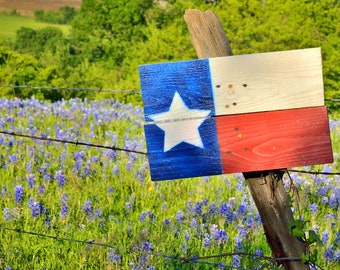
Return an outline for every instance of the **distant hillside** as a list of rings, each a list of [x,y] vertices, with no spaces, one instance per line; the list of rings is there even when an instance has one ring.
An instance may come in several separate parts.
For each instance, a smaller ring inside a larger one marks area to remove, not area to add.
[[[22,15],[25,16],[33,16],[35,10],[41,9],[47,11],[55,11],[59,10],[60,7],[64,6],[68,6],[78,8],[80,8],[82,0],[9,0],[0,0],[0,12],[5,11],[5,12],[9,12],[15,9]]]

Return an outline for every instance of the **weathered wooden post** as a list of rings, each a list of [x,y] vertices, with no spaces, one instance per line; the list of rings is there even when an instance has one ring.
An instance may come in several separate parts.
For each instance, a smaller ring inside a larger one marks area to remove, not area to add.
[[[282,182],[283,173],[280,171],[264,171],[260,172],[251,172],[243,174],[248,183],[252,195],[262,220],[264,230],[268,243],[271,248],[273,255],[277,258],[292,257],[299,258],[306,252],[306,248],[305,244],[292,235],[289,230],[289,223],[294,220],[292,211],[289,204],[288,197]],[[205,58],[227,56],[232,55],[232,51],[224,30],[222,25],[216,14],[209,10],[204,13],[198,10],[187,10],[184,16],[189,28],[192,42],[199,58]],[[287,269],[309,269],[309,265],[305,265],[300,261],[280,261]]]
[[[187,10],[184,16],[189,28],[194,46],[200,59],[167,63],[141,65],[139,67],[146,125],[144,127],[152,180],[166,180],[227,173],[242,172],[248,182],[250,190],[261,216],[267,240],[278,263],[283,264],[286,269],[309,269],[301,261],[300,256],[306,252],[306,246],[291,234],[288,224],[293,221],[293,216],[282,181],[283,172],[281,168],[327,163],[333,162],[329,131],[327,112],[324,102],[321,63],[321,53],[319,48],[239,56],[233,56],[228,41],[218,17],[211,10],[204,13],[197,10]]]

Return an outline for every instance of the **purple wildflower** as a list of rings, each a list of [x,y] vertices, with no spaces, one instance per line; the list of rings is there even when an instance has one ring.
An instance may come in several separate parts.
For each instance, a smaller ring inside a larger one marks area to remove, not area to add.
[[[143,246],[143,249],[141,250],[146,251],[152,251],[152,243],[151,243],[147,241],[146,240]]]
[[[321,239],[322,237],[322,242],[325,243],[329,240],[329,234],[328,230],[326,230],[322,232],[322,236]]]
[[[310,209],[313,214],[317,214],[318,210],[318,205],[316,203],[312,203],[310,206]]]
[[[30,174],[27,178],[27,182],[30,188],[33,188],[36,180],[35,177],[35,175],[34,174]]]
[[[234,255],[233,257],[232,266],[235,268],[239,268],[241,264],[241,259],[239,255]]]
[[[110,248],[109,252],[107,254],[107,258],[109,262],[114,263],[120,263],[121,261],[121,256],[120,254],[116,254],[113,248]]]
[[[207,233],[205,233],[204,236],[204,242],[203,247],[206,248],[210,247],[211,245],[210,235]]]
[[[83,208],[84,212],[88,217],[93,213],[93,209],[91,200],[90,199],[86,201]]]
[[[171,223],[169,219],[165,219],[163,223],[165,225],[170,225],[170,223]]]
[[[42,193],[40,194],[44,193],[45,189],[45,185],[43,184],[39,186],[39,193]]]
[[[132,162],[129,160],[126,165],[126,169],[129,171],[133,170],[132,169]]]
[[[24,190],[22,186],[23,185],[17,185],[15,188],[15,201],[18,202],[22,201],[24,192]]]
[[[63,187],[65,185],[66,179],[65,175],[59,170],[57,171],[56,172],[54,178],[58,183],[58,187]]]
[[[183,223],[185,216],[184,218],[184,214],[183,211],[179,210],[176,215],[176,221],[179,223]]]
[[[6,208],[3,209],[3,213],[5,220],[10,220],[12,217],[11,210],[10,209],[6,207]]]

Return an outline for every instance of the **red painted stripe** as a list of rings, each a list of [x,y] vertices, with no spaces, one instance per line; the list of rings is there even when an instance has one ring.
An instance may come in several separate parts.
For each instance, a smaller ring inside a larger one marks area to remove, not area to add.
[[[244,172],[277,169],[317,164],[332,163],[333,159],[330,137],[327,110],[325,106],[308,108],[276,111],[234,115],[216,117],[218,139],[221,153],[222,165],[224,173]]]

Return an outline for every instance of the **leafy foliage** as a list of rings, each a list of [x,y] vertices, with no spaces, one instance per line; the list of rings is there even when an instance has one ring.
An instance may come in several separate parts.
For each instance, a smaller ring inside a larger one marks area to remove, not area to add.
[[[77,13],[77,11],[74,7],[64,6],[59,9],[59,12],[49,11],[45,12],[44,10],[37,10],[34,12],[34,16],[37,21],[45,22],[49,23],[58,24],[70,24]]]
[[[254,53],[314,47],[322,47],[324,82],[326,98],[337,97],[339,86],[340,66],[336,63],[340,63],[340,22],[338,18],[340,6],[338,1],[330,0],[318,1],[268,0],[264,1],[250,0],[245,1],[229,0],[212,1],[196,0],[161,1],[143,0],[131,1],[121,0],[113,1],[105,0],[101,1],[83,0],[81,9],[72,21],[72,29],[69,36],[63,36],[60,32],[51,29],[31,30],[27,28],[19,29],[14,47],[8,44],[9,50],[33,56],[38,62],[38,68],[47,68],[49,64],[58,87],[67,86],[125,89],[139,89],[138,65],[148,63],[192,59],[196,57],[183,16],[186,9],[195,8],[205,11],[210,8],[217,14],[223,25],[235,54]],[[141,104],[140,96],[118,96],[123,100],[137,104]],[[43,83],[43,77],[36,82],[29,75],[20,83]],[[329,107],[333,112],[337,109],[332,102]],[[64,8],[60,13],[69,14],[70,10]],[[11,68],[1,65],[0,70]],[[18,82],[6,80],[9,84]],[[52,83],[48,79],[45,84]]]

